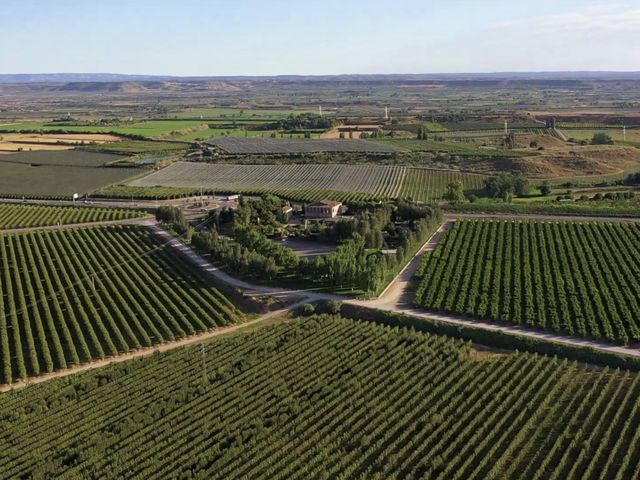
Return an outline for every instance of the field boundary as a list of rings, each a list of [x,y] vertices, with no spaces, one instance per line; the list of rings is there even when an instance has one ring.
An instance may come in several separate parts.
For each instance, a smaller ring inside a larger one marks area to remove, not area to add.
[[[288,311],[305,303],[307,299],[305,298],[285,308],[269,312],[253,320],[194,334],[175,341],[141,348],[115,356],[111,356],[79,364],[67,369],[55,371],[44,375],[34,376],[8,384],[0,384],[0,393],[17,390],[31,385],[45,382],[57,378],[61,378],[117,363],[144,357],[205,341],[215,337],[236,332],[248,327],[254,326],[270,319],[285,315]]]
[[[514,351],[521,350],[551,356],[555,356],[597,365],[640,371],[640,351],[633,351],[612,345],[605,349],[598,343],[585,340],[548,334],[545,338],[531,336],[527,330],[517,331],[516,327],[471,320],[458,320],[454,321],[446,316],[441,317],[434,313],[417,309],[409,309],[402,311],[392,311],[383,307],[377,308],[346,302],[342,305],[341,314],[348,318],[377,322],[393,326],[400,326],[471,341],[486,346]],[[578,340],[578,344],[573,340]]]

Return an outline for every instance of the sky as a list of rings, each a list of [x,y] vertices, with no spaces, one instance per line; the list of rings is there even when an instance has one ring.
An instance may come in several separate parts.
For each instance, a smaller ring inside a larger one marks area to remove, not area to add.
[[[187,76],[388,73],[532,72],[539,71],[640,71],[640,0],[331,0],[305,2],[286,0],[0,0],[0,73],[48,73],[61,72],[155,74]]]

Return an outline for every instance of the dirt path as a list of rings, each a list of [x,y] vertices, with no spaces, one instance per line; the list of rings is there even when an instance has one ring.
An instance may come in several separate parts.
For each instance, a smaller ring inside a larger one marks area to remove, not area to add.
[[[199,254],[193,249],[186,245],[157,224],[153,224],[148,227],[164,240],[169,248],[174,249],[186,257],[193,263],[205,272],[217,280],[232,287],[242,289],[249,292],[270,295],[287,295],[296,294],[314,297],[320,295],[313,292],[306,292],[301,290],[289,289],[252,284],[234,277],[221,270]]]
[[[282,296],[288,298],[297,298],[294,303],[283,309],[267,313],[256,319],[248,322],[199,334],[173,342],[158,345],[91,362],[1,387],[0,392],[4,392],[56,378],[62,377],[120,362],[204,341],[222,335],[234,332],[284,314],[294,308],[308,302],[323,300],[337,300],[362,307],[381,309],[456,325],[462,325],[492,331],[498,331],[562,344],[592,348],[611,353],[640,357],[640,350],[586,339],[582,339],[505,324],[493,323],[457,315],[444,314],[414,307],[410,282],[426,251],[436,248],[444,233],[455,221],[448,218],[394,279],[378,298],[370,300],[362,300],[352,299],[338,295],[257,285],[238,279],[220,270],[194,250],[187,246],[149,219],[136,219],[141,224],[146,225],[164,240],[169,248],[174,248],[215,279],[235,288],[239,288],[251,293],[262,295]]]
[[[487,219],[510,220],[529,220],[552,221],[568,221],[577,222],[575,221],[592,222],[596,221],[605,222],[621,222],[636,223],[640,222],[640,217],[608,216],[584,216],[580,215],[544,214],[510,213],[485,213],[481,212],[473,213],[463,213],[445,212],[444,216],[448,219]]]
[[[640,350],[586,339],[576,338],[554,333],[525,328],[518,326],[487,322],[458,315],[444,314],[423,309],[418,309],[413,306],[413,296],[409,286],[412,278],[425,252],[434,249],[439,243],[444,233],[454,222],[450,219],[445,221],[432,237],[425,244],[408,263],[379,297],[371,300],[360,300],[347,298],[339,295],[290,290],[251,284],[234,278],[216,268],[192,249],[177,241],[175,247],[185,254],[193,261],[212,274],[220,281],[231,280],[228,284],[253,291],[271,294],[293,294],[298,293],[307,297],[302,301],[335,300],[363,307],[381,309],[414,316],[433,319],[452,324],[468,326],[493,331],[498,331],[576,346],[584,346],[608,352],[640,357]],[[173,238],[168,233],[164,232],[169,238]],[[163,230],[156,226],[155,230]]]
[[[613,345],[591,340],[565,336],[560,334],[535,330],[508,324],[496,323],[460,316],[440,313],[423,309],[418,309],[411,306],[403,306],[402,308],[394,309],[400,313],[404,313],[408,315],[436,320],[446,323],[461,325],[492,331],[498,331],[521,336],[530,337],[547,341],[568,345],[587,347],[611,353],[628,355],[635,357],[640,357],[640,350],[635,348]],[[380,309],[391,310],[384,305],[380,305]]]
[[[437,247],[443,234],[453,225],[454,220],[447,220],[442,224],[419,250],[414,256],[382,292],[377,298],[366,301],[361,301],[361,305],[372,307],[379,304],[386,305],[399,305],[408,292],[409,285],[424,256],[425,252],[433,250]]]
[[[239,331],[246,328],[285,314],[290,310],[297,307],[308,301],[306,297],[285,308],[267,313],[256,319],[247,322],[200,333],[176,341],[152,346],[124,353],[114,357],[109,357],[74,366],[74,367],[34,377],[8,385],[4,385],[0,386],[0,392],[6,392],[22,388],[30,385],[44,382],[56,378],[60,378],[94,369],[103,367],[114,363],[118,363],[137,358],[149,356],[157,352],[164,352],[176,348],[206,341],[215,337]]]

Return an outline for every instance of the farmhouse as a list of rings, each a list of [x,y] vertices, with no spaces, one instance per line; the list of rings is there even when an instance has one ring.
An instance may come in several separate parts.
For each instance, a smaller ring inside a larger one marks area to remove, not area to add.
[[[341,202],[330,200],[325,199],[320,201],[305,205],[305,216],[309,218],[334,218],[339,215],[342,204]]]

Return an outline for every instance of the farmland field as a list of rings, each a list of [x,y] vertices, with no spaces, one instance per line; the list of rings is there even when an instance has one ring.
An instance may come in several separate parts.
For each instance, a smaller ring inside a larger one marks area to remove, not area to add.
[[[146,140],[138,140],[124,139],[117,142],[83,146],[81,150],[89,151],[115,153],[116,154],[129,155],[145,153],[162,153],[185,152],[187,145],[178,143]]]
[[[569,138],[574,138],[578,140],[586,140],[590,141],[595,133],[604,133],[608,135],[616,142],[623,142],[623,131],[621,127],[617,128],[608,128],[593,129],[585,128],[579,128],[575,129],[565,128],[561,128],[561,131]],[[626,142],[640,142],[640,128],[627,128],[626,133]]]
[[[16,123],[4,125],[0,125],[0,131],[44,131],[86,132],[107,133],[115,133],[133,135],[140,135],[146,137],[157,137],[170,136],[179,132],[188,130],[201,128],[204,122],[200,120],[149,120],[129,123],[125,123],[118,125],[82,125],[46,123]]]
[[[441,199],[449,183],[458,181],[462,181],[465,191],[481,189],[483,186],[483,181],[486,177],[482,175],[458,172],[454,171],[449,172],[425,169],[412,168],[408,168],[404,177],[399,195],[401,198],[409,198],[415,201],[422,202],[428,202]]]
[[[466,141],[456,141],[448,139],[443,141],[429,140],[403,139],[389,139],[375,140],[376,143],[380,143],[386,146],[399,148],[405,150],[420,152],[439,153],[451,155],[481,157],[516,157],[525,155],[520,152],[503,148],[499,146],[482,146],[480,140],[471,138]]]
[[[441,336],[334,317],[311,317],[268,327],[198,346],[188,347],[41,384],[0,397],[0,478],[111,478],[154,479],[177,478],[212,479],[267,478],[271,480],[339,478],[396,479],[472,479],[507,478],[563,480],[628,479],[640,476],[640,404],[640,375],[623,371],[599,370],[566,361],[522,353],[478,355],[469,345]]]
[[[602,201],[578,201],[574,202],[536,201],[520,202],[526,199],[518,199],[512,203],[507,203],[500,201],[493,201],[489,199],[483,199],[474,203],[452,204],[444,206],[447,211],[485,214],[490,213],[529,214],[567,215],[588,216],[625,217],[640,217],[640,200]]]
[[[105,198],[128,199],[161,200],[180,198],[199,195],[202,191],[198,188],[189,188],[156,186],[144,187],[137,187],[124,184],[111,185],[91,194],[92,197]]]
[[[0,235],[0,311],[3,315],[0,319],[0,383],[6,383],[139,348],[169,341],[237,321],[241,316],[234,306],[199,274],[194,274],[194,267],[185,259],[163,248],[163,244],[148,230],[134,225],[66,230],[54,230],[16,234]]]
[[[126,160],[126,156],[104,153],[100,153],[76,150],[70,151],[43,151],[21,152],[0,156],[0,163],[17,163],[38,166],[60,166],[83,167],[100,167]]]
[[[421,279],[415,301],[417,305],[432,309],[516,324],[579,336],[624,343],[640,341],[640,299],[637,294],[640,289],[640,225],[621,223],[487,221],[457,221],[437,249],[426,256],[418,272]]]
[[[81,223],[129,219],[144,215],[144,212],[126,209],[62,206],[29,205],[0,203],[0,229],[24,228],[57,225],[76,224]]]
[[[296,108],[286,109],[279,109],[267,108],[263,109],[249,108],[208,107],[198,107],[171,113],[182,119],[195,118],[201,116],[204,118],[248,120],[255,120],[266,121],[279,118],[284,118],[290,115],[297,115],[303,113],[316,113],[315,109],[300,109]]]
[[[47,134],[33,133],[29,134],[11,133],[0,134],[0,151],[63,150],[68,150],[77,146],[91,143],[100,144],[113,142],[119,140],[119,138],[111,135],[99,134]]]
[[[142,169],[118,167],[102,167],[105,162],[119,161],[125,157],[90,152],[72,151],[64,152],[25,152],[0,156],[0,196],[42,198],[53,198],[70,197],[75,193],[84,194],[114,183],[121,183],[143,173]]]
[[[286,197],[293,192],[303,196],[308,200],[339,196],[356,199],[379,198],[392,198],[397,196],[406,170],[404,167],[361,165],[340,165],[336,164],[314,165],[310,164],[298,165],[240,165],[178,162],[166,168],[130,183],[134,187],[151,187],[155,186],[188,188],[202,188],[210,191],[236,193],[254,193],[269,192]],[[350,192],[346,194],[337,192]]]
[[[114,187],[103,190],[103,195],[130,196],[152,198],[156,195],[160,198],[196,192],[201,188],[207,193],[261,193],[268,192],[296,200],[305,201],[329,198],[347,201],[404,197],[426,202],[440,199],[446,190],[447,184],[453,181],[462,181],[467,190],[481,188],[484,175],[394,166],[324,164],[255,165],[209,164],[188,162],[178,162],[166,168],[132,182],[130,186]],[[176,191],[165,191],[172,188]]]
[[[362,140],[348,139],[300,139],[278,138],[249,138],[224,136],[215,138],[206,142],[228,153],[235,154],[287,154],[331,152],[393,153],[403,151],[403,149],[396,146]]]

